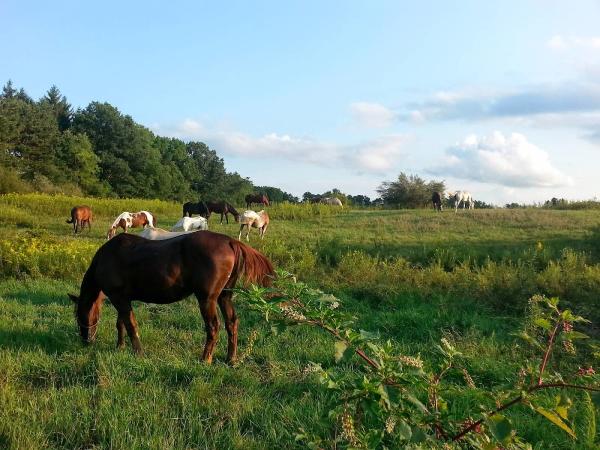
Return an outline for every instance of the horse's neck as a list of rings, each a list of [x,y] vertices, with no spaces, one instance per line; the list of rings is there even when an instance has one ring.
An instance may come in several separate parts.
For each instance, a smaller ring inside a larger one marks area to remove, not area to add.
[[[114,229],[117,228],[121,219],[125,219],[131,213],[125,212],[123,213],[122,213],[116,218],[111,227],[112,228]]]

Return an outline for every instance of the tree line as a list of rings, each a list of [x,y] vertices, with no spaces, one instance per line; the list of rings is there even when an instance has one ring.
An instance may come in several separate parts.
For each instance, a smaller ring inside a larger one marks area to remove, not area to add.
[[[226,170],[223,159],[203,142],[195,141],[185,142],[179,139],[159,136],[121,112],[111,104],[93,101],[86,107],[75,110],[56,86],[52,86],[43,97],[35,102],[23,88],[16,89],[10,79],[4,86],[0,95],[0,192],[23,191],[61,192],[106,197],[126,197],[155,198],[181,201],[193,199],[224,199],[241,204],[245,195],[251,192],[267,193],[274,201],[298,201],[294,196],[277,188],[266,186],[254,186],[249,178]]]

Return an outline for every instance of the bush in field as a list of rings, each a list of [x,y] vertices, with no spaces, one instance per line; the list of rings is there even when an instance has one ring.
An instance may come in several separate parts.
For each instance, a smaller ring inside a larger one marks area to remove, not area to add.
[[[290,220],[306,219],[321,218],[335,216],[347,213],[349,209],[317,203],[312,204],[306,203],[300,203],[296,204],[287,202],[283,202],[274,205],[268,208],[267,211],[271,219]]]
[[[306,370],[315,373],[322,385],[333,394],[328,417],[332,428],[330,436],[316,436],[299,429],[296,439],[307,444],[311,448],[472,448],[487,449],[506,448],[519,449],[532,448],[517,433],[510,419],[503,412],[516,405],[526,405],[533,414],[538,414],[588,448],[596,448],[595,406],[600,404],[600,378],[584,356],[577,356],[574,343],[588,337],[573,327],[587,321],[568,310],[560,310],[558,299],[536,295],[529,300],[528,316],[523,329],[516,335],[530,350],[514,380],[500,388],[487,388],[476,384],[469,373],[468,364],[456,344],[444,337],[437,348],[438,365],[427,366],[420,357],[398,353],[392,341],[381,342],[376,333],[354,328],[355,318],[339,311],[340,300],[299,282],[290,274],[279,272],[273,288],[236,289],[237,294],[274,324],[274,330],[282,331],[291,324],[316,327],[331,335],[333,340],[332,353],[338,365],[327,369],[315,363]],[[464,415],[462,408],[452,408],[467,394],[478,399],[480,408]],[[571,395],[577,391],[583,392],[582,396]]]
[[[98,247],[97,243],[78,240],[68,241],[52,239],[45,232],[29,232],[16,234],[8,239],[0,239],[0,274],[9,277],[20,277],[24,276],[58,278],[73,280],[79,280],[87,268]]]

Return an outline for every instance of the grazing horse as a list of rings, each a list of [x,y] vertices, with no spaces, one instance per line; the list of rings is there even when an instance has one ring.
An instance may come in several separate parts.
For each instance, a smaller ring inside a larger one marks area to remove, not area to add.
[[[238,222],[239,220],[239,214],[231,204],[225,201],[216,201],[214,202],[206,202],[208,209],[208,215],[210,216],[211,213],[221,213],[220,225],[223,221],[224,216],[228,225],[228,214],[231,213],[234,217],[235,221]]]
[[[251,227],[258,228],[260,237],[262,240],[269,224],[269,217],[267,213],[263,210],[257,213],[251,210],[246,210],[240,217],[240,229],[238,239],[241,239],[242,231],[245,225],[247,228],[246,240],[249,241],[249,234]]]
[[[107,295],[118,313],[116,325],[118,334],[117,348],[125,347],[124,334],[128,334],[136,354],[142,353],[137,322],[134,316],[131,302],[135,300],[147,303],[168,304],[182,300],[192,294],[196,296],[205,325],[206,341],[202,358],[207,364],[211,362],[219,331],[218,305],[224,318],[228,339],[227,361],[235,360],[237,348],[238,322],[232,300],[233,289],[239,277],[243,275],[246,282],[268,286],[274,273],[273,266],[267,257],[247,245],[225,235],[207,231],[190,233],[170,239],[153,241],[131,234],[123,233],[110,240],[99,248],[83,278],[79,296],[68,294],[77,306],[75,314],[81,338],[86,343],[92,343],[96,337],[101,308]]]
[[[324,204],[335,206],[339,206],[342,207],[343,205],[340,199],[339,199],[335,197],[324,197],[326,198],[322,198],[320,202]]]
[[[188,202],[183,205],[183,212],[182,216],[184,217],[187,215],[192,218],[192,214],[198,214],[208,219],[210,215],[210,212],[205,202],[199,201],[198,203]]]
[[[457,191],[453,193],[449,193],[449,198],[454,201],[455,211],[456,213],[461,202],[462,202],[464,210],[466,205],[468,206],[468,209],[474,209],[474,202],[471,193],[467,191]]]
[[[71,220],[66,220],[66,223],[73,224],[74,234],[77,234],[78,230],[82,232],[86,223],[87,223],[89,232],[91,229],[91,222],[93,217],[91,207],[84,205],[72,207],[71,214]]]
[[[171,229],[172,232],[179,231],[204,230],[208,230],[208,222],[206,218],[202,217],[182,217]]]
[[[263,194],[253,193],[245,196],[246,206],[249,207],[253,204],[261,204],[265,206],[269,206],[269,200],[267,196]]]
[[[443,211],[442,200],[442,195],[441,193],[436,191],[437,192],[433,192],[431,200],[433,204],[433,207],[435,211]]]
[[[138,235],[144,238],[151,240],[161,240],[170,239],[179,236],[191,233],[197,230],[189,231],[181,231],[177,232],[169,231],[159,228],[146,228]]]
[[[124,212],[117,217],[111,226],[107,233],[107,239],[111,239],[116,234],[117,228],[121,227],[126,234],[128,229],[129,228],[133,228],[150,226],[152,229],[157,225],[156,217],[148,211],[141,211],[136,213]]]

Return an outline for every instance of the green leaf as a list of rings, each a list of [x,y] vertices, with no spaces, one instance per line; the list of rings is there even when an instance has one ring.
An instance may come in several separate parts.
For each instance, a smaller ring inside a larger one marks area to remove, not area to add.
[[[406,399],[412,403],[414,405],[422,412],[426,414],[428,413],[428,411],[424,404],[419,400],[417,398],[410,394],[406,395]]]
[[[589,336],[583,333],[575,331],[572,331],[568,332],[564,332],[562,335],[564,339],[569,340],[585,339],[589,339]]]
[[[370,340],[379,339],[379,333],[375,332],[371,332],[364,330],[360,329],[362,330],[359,330],[361,338],[365,340]]]
[[[555,410],[561,418],[567,420],[568,418],[568,412],[572,404],[572,400],[568,397],[564,391],[560,395],[556,397],[556,403]]]
[[[411,431],[412,431],[412,433],[411,442],[416,443],[421,443],[427,440],[427,434],[421,429],[417,427],[413,427]]]
[[[404,420],[400,419],[397,423],[395,428],[397,432],[399,437],[402,439],[407,440],[411,439],[413,433],[410,427]]]
[[[490,430],[492,434],[496,440],[502,443],[506,443],[510,440],[512,431],[512,424],[504,415],[497,414],[488,418],[488,423]]]
[[[544,318],[538,318],[534,320],[534,324],[537,326],[546,330],[550,330],[551,329],[551,325],[550,321]]]
[[[570,435],[575,439],[577,438],[573,430],[556,414],[552,411],[547,410],[541,407],[536,407],[536,411],[540,414],[546,418],[551,422],[566,432]]]

